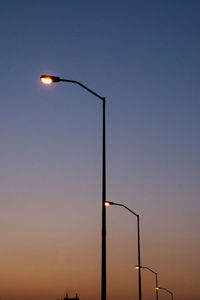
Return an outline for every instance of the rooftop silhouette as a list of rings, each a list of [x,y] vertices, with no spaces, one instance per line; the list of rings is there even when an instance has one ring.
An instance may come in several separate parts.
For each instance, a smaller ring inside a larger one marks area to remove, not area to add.
[[[68,293],[65,294],[67,295],[63,298],[61,298],[61,300],[79,300],[78,293],[76,293],[75,298],[73,298],[69,297]],[[56,300],[60,300],[59,298]]]

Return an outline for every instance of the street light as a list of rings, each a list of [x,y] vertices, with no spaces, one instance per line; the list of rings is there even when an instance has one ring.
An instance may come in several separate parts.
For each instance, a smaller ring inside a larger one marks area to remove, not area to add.
[[[46,75],[41,75],[40,79],[42,83],[46,84],[50,84],[56,82],[65,82],[77,84],[101,100],[102,100],[102,116],[103,114],[102,123],[102,251],[101,272],[101,300],[106,300],[106,209],[104,204],[106,201],[106,133],[105,118],[106,98],[99,95],[95,92],[87,87],[83,84],[77,81],[73,80],[63,79],[56,76]]]
[[[114,205],[123,207],[133,214],[137,217],[137,230],[138,244],[138,280],[139,296],[139,300],[143,299],[142,298],[141,289],[141,268],[139,266],[141,266],[140,257],[141,257],[140,252],[141,252],[140,249],[140,228],[139,215],[134,212],[131,210],[126,206],[122,204],[117,203],[108,201],[107,200],[104,204],[105,206]]]
[[[150,268],[145,266],[138,266],[138,265],[134,268],[138,269],[142,268],[140,269],[146,269],[153,273],[154,273],[156,280],[156,289],[155,287],[156,291],[156,300],[158,300],[158,273],[154,271]]]
[[[47,77],[41,77],[41,82],[45,84],[51,84],[53,82],[52,79],[53,78]]]
[[[169,290],[165,288],[161,287],[156,287],[157,292],[159,290],[164,290],[170,294],[171,296],[171,300],[173,300],[173,293]]]

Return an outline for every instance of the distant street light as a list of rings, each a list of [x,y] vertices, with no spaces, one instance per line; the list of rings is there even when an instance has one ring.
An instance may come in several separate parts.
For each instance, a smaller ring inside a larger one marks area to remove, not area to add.
[[[106,201],[105,204],[105,206],[114,205],[123,207],[133,214],[137,217],[137,230],[138,244],[138,280],[139,296],[139,300],[143,299],[142,298],[141,287],[141,268],[139,266],[141,266],[141,260],[140,262],[141,258],[140,260],[141,255],[140,250],[140,228],[139,215],[135,213],[135,212],[131,210],[126,206],[122,204],[117,203],[108,201]]]
[[[87,87],[83,84],[77,81],[73,80],[63,79],[56,76],[46,75],[41,75],[40,79],[42,83],[46,84],[50,84],[56,82],[65,82],[77,84],[101,100],[102,100],[102,112],[103,116],[102,121],[102,252],[101,273],[101,300],[106,300],[106,209],[104,204],[106,201],[106,131],[105,118],[106,98],[102,97],[92,90]]]
[[[165,288],[161,287],[156,287],[156,290],[164,290],[170,294],[171,296],[171,300],[173,300],[173,293],[169,290]]]
[[[51,84],[53,82],[52,78],[48,77],[42,77],[40,78],[42,83],[47,84]]]
[[[153,273],[154,273],[156,280],[156,289],[155,287],[156,293],[156,300],[158,300],[158,273],[154,271],[150,268],[145,266],[140,266],[140,268],[137,264],[136,269],[141,269],[139,268],[144,269],[146,269]]]

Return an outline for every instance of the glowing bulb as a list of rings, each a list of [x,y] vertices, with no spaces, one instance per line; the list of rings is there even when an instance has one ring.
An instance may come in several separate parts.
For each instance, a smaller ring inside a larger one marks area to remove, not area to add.
[[[134,267],[138,270],[139,268],[139,266]]]
[[[157,290],[159,290],[159,287],[154,288]]]
[[[111,204],[109,202],[105,202],[104,204],[105,206],[109,206]]]
[[[42,83],[47,84],[51,84],[53,82],[52,78],[48,77],[42,77],[41,80]]]

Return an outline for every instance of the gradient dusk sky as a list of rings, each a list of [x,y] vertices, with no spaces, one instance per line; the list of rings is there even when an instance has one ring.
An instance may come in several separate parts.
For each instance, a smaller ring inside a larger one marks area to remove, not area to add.
[[[176,300],[200,300],[200,294],[200,200],[200,83],[200,0],[194,0],[109,0],[44,1],[34,0],[1,0],[0,5],[0,31],[1,37],[0,58],[1,87],[0,108],[0,238],[0,300],[54,300],[68,292],[73,297],[77,291],[81,300],[100,300],[101,228],[101,133],[102,119],[101,101],[74,84],[58,83],[51,86],[42,86],[39,76],[46,73],[80,81],[107,99],[107,200],[125,204],[141,216],[141,263],[159,272],[159,285],[172,290]],[[108,300],[137,299],[138,291],[137,270],[133,269],[137,262],[137,250],[136,219],[121,207],[107,207],[107,288]],[[142,286],[143,300],[155,300],[154,278],[150,272],[142,270]],[[169,299],[169,295],[160,290],[159,300]]]

